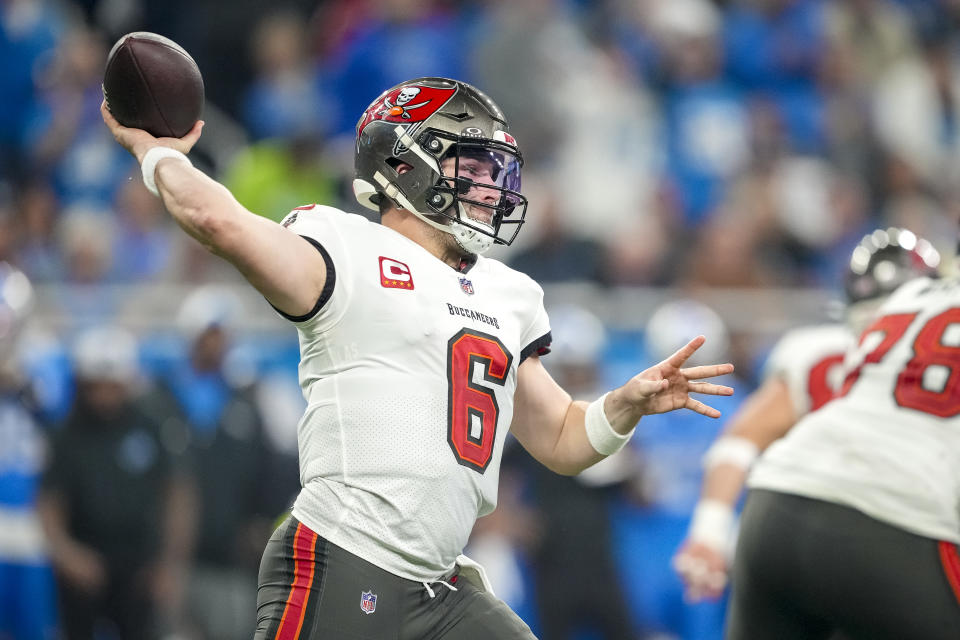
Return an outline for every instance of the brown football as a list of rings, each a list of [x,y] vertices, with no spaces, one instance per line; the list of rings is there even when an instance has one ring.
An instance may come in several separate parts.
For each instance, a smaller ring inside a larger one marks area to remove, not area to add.
[[[181,137],[190,131],[201,115],[204,101],[204,88],[202,76],[193,58],[180,46],[166,37],[151,32],[132,32],[120,38],[109,53],[104,73],[103,88],[108,108],[119,123],[125,126],[143,129],[157,137]]]

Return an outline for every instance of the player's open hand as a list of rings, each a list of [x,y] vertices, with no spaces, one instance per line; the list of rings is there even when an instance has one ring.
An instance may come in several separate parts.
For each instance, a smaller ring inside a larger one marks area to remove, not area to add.
[[[690,602],[696,602],[706,599],[712,600],[718,598],[722,595],[727,583],[728,569],[726,555],[708,545],[699,542],[687,540],[673,559],[673,567],[685,585],[685,599]]]
[[[683,368],[684,364],[705,341],[704,336],[698,336],[665,360],[635,376],[617,391],[619,401],[628,404],[637,417],[685,408],[715,419],[721,415],[718,410],[692,397],[691,393],[722,396],[733,395],[732,387],[701,381],[707,378],[725,375],[733,372],[734,367],[731,363]]]
[[[199,139],[204,122],[198,119],[191,131],[181,138],[155,137],[145,130],[125,127],[118,122],[110,112],[104,99],[101,105],[101,114],[105,123],[118,143],[130,152],[140,163],[144,155],[151,148],[157,146],[166,146],[186,154],[190,151]]]

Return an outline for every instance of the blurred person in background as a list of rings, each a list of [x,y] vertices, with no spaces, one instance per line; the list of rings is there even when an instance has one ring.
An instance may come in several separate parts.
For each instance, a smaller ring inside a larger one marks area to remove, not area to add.
[[[45,539],[36,507],[37,487],[42,469],[46,440],[27,376],[18,357],[17,348],[22,329],[33,303],[32,287],[26,276],[6,263],[0,263],[0,638],[15,640],[52,640],[58,636],[55,600],[55,588]]]
[[[122,185],[117,194],[115,207],[116,225],[112,240],[112,252],[111,279],[117,282],[149,282],[157,280],[173,268],[172,261],[174,246],[175,231],[161,206],[139,180],[130,180]]]
[[[637,637],[622,586],[623,577],[618,570],[620,564],[615,553],[611,520],[612,503],[629,493],[631,481],[637,480],[639,464],[634,451],[628,447],[572,477],[553,473],[529,458],[528,472],[531,477],[531,504],[538,518],[539,535],[533,544],[532,563],[533,585],[542,640],[572,640],[587,630],[606,640],[631,640]],[[556,334],[547,368],[556,381],[575,398],[592,398],[603,392],[602,359],[607,342],[606,330],[599,318],[583,307],[567,304],[549,308],[552,331]],[[633,575],[630,580],[643,580],[643,576]]]
[[[257,27],[251,46],[257,72],[245,98],[244,121],[254,141],[234,156],[224,176],[224,183],[245,207],[277,221],[295,207],[308,202],[330,202],[336,194],[338,186],[325,140],[331,116],[328,110],[316,108],[318,104],[329,104],[333,101],[322,89],[316,73],[315,62],[308,57],[304,19],[295,12],[285,10],[268,15]]]
[[[690,227],[702,226],[723,199],[730,182],[750,161],[748,104],[741,88],[724,76],[722,66],[724,58],[721,40],[723,21],[718,9],[709,0],[661,0],[650,4],[649,27],[662,52],[662,58],[657,77],[662,99],[666,161],[666,177],[678,199],[684,225]]]
[[[108,49],[101,34],[80,23],[71,23],[59,42],[53,59],[36,82],[40,108],[34,124],[34,137],[31,147],[33,164],[39,174],[49,180],[54,189],[59,203],[63,208],[106,209],[112,206],[117,190],[123,185],[131,167],[129,159],[119,152],[104,133],[97,117],[104,67]]]
[[[42,110],[36,87],[36,71],[42,67],[63,37],[64,21],[59,4],[45,0],[15,0],[0,3],[0,51],[5,62],[0,73],[0,138],[0,176],[19,182],[30,177],[30,165],[22,160],[29,155],[33,138],[41,127],[37,126],[38,113]]]
[[[732,593],[726,631],[728,640],[829,638],[838,633],[853,640],[955,639],[960,628],[960,457],[960,374],[957,369],[960,346],[960,283],[954,278],[940,280],[921,276],[898,287],[875,312],[844,361],[844,381],[833,400],[802,418],[785,436],[773,443],[751,469],[732,570]],[[878,288],[877,279],[899,281],[903,262],[921,267],[925,257],[909,251],[902,261],[884,254],[891,238],[878,231],[854,253],[852,264],[876,267],[854,282],[854,290]],[[913,234],[899,232],[896,243],[908,246]]]
[[[44,179],[36,179],[23,185],[12,199],[10,205],[14,209],[12,214],[16,240],[12,248],[14,260],[34,282],[43,283],[59,280],[64,277],[63,258],[57,244],[57,227],[61,212],[55,193],[51,186]]]
[[[846,322],[797,328],[786,333],[773,348],[767,360],[763,382],[725,426],[723,432],[703,458],[705,474],[700,498],[696,506],[688,535],[674,560],[674,565],[687,587],[687,597],[694,601],[721,597],[726,584],[735,540],[735,513],[747,475],[755,459],[775,441],[784,436],[804,415],[825,405],[840,389],[844,379],[843,358],[872,319],[877,307],[901,284],[915,277],[936,275],[940,256],[929,242],[904,229],[879,229],[863,238],[853,251],[844,279]]]
[[[166,618],[179,606],[192,534],[193,510],[192,492],[182,462],[170,449],[157,417],[148,413],[138,403],[137,343],[130,333],[116,327],[100,326],[83,331],[76,339],[72,356],[78,386],[73,408],[53,440],[38,501],[41,516],[57,578],[62,630],[68,640],[89,640],[103,633],[125,640],[156,638],[169,622]]]
[[[532,243],[514,252],[508,260],[511,267],[525,273],[539,282],[565,282],[573,281],[601,283],[605,280],[602,245],[593,239],[580,235],[565,220],[559,210],[560,204],[558,197],[545,193],[540,204],[539,219],[536,224],[537,237]]]
[[[303,135],[321,135],[329,125],[324,111],[315,106],[326,101],[315,71],[316,62],[308,56],[310,43],[304,17],[288,9],[267,14],[258,23],[250,45],[256,73],[248,87],[244,101],[243,121],[254,140]]]
[[[439,0],[371,0],[360,4],[358,27],[349,37],[341,39],[336,50],[328,51],[321,61],[319,70],[323,91],[332,98],[328,107],[324,106],[324,118],[331,134],[350,140],[353,136],[357,113],[363,113],[371,96],[408,78],[430,75],[452,77],[466,77],[469,35],[472,29],[470,6]]]
[[[242,312],[241,300],[228,289],[218,285],[206,285],[194,290],[183,300],[175,323],[187,345],[186,357],[158,376],[158,407],[181,418],[187,427],[190,457],[197,490],[197,528],[184,617],[184,629],[189,636],[204,640],[230,640],[248,636],[256,621],[256,571],[263,548],[272,530],[271,523],[288,506],[287,499],[296,492],[296,468],[282,474],[285,483],[273,474],[273,452],[267,442],[250,365],[228,361],[234,341],[234,326]]]
[[[542,463],[559,473],[576,474],[625,446],[641,416],[684,409],[714,418],[720,413],[690,394],[730,396],[732,388],[703,380],[733,371],[730,363],[684,368],[684,363],[706,342],[702,335],[592,403],[574,402],[539,362],[552,341],[541,288],[529,278],[481,255],[494,244],[509,245],[525,217],[527,201],[519,192],[522,157],[501,111],[488,96],[464,82],[435,77],[409,80],[381,93],[364,111],[357,126],[354,191],[359,204],[380,214],[381,224],[325,206],[303,206],[291,212],[279,225],[245,210],[227,189],[193,167],[186,156],[200,137],[202,121],[181,139],[156,139],[145,131],[121,127],[103,103],[103,119],[117,140],[141,162],[144,178],[185,231],[235,266],[280,313],[297,326],[301,347],[300,381],[309,405],[300,423],[302,488],[291,513],[269,539],[261,562],[256,638],[347,636],[399,637],[532,638],[529,628],[504,603],[488,592],[481,567],[461,555],[477,517],[495,509],[499,464],[508,430]]]
[[[639,496],[631,502],[619,504],[614,513],[614,534],[620,560],[619,571],[628,577],[623,585],[637,622],[645,632],[663,640],[719,640],[722,634],[724,603],[689,604],[683,597],[683,584],[671,569],[670,560],[685,535],[703,476],[700,460],[723,426],[722,422],[689,420],[687,416],[677,413],[638,432],[631,443],[639,462],[641,476],[634,492]],[[734,345],[729,328],[712,307],[693,297],[681,297],[668,300],[655,308],[645,324],[642,339],[649,358],[657,358],[673,349],[693,326],[709,339],[694,362],[731,358]],[[717,398],[716,403],[726,416],[735,413],[741,403],[737,397]],[[738,388],[747,385],[738,378],[731,376],[724,381]]]

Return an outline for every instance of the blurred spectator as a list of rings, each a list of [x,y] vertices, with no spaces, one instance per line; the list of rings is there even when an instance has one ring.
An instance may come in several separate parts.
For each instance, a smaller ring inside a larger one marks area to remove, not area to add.
[[[909,16],[899,5],[888,0],[845,0],[837,2],[830,2],[825,5],[824,23],[828,42],[847,69],[844,74],[853,78],[861,90],[870,90],[887,68],[914,53],[914,39]]]
[[[855,178],[838,172],[825,161],[816,157],[788,156],[779,160],[773,168],[769,183],[776,220],[793,261],[803,272],[793,283],[800,284],[830,286],[848,260],[849,248],[872,224],[867,208],[868,204],[864,186]],[[757,246],[761,247],[766,243],[762,241]]]
[[[723,198],[726,184],[750,162],[748,113],[741,89],[725,80],[721,73],[722,54],[718,37],[721,19],[717,9],[707,0],[671,0],[656,3],[651,18],[654,33],[663,50],[662,76],[668,179],[674,182],[686,226],[699,226]]]
[[[701,458],[722,427],[723,420],[706,421],[693,412],[676,412],[672,415],[643,418],[631,443],[642,464],[642,506],[627,505],[621,509],[615,521],[615,532],[622,562],[619,570],[633,578],[624,583],[627,595],[643,628],[659,633],[665,638],[682,638],[686,640],[718,640],[722,637],[723,605],[716,603],[689,605],[683,601],[683,585],[670,568],[670,558],[685,536],[691,511],[698,498],[702,475]],[[690,359],[688,366],[728,360],[729,334],[724,321],[708,306],[691,297],[667,301],[653,312],[645,328],[645,345],[652,361],[661,361],[692,336],[703,334],[707,339],[704,347]],[[720,398],[713,404],[726,416],[731,415],[739,403],[744,386],[737,378],[719,381],[736,388],[736,396]]]
[[[678,266],[680,283],[690,286],[715,288],[772,286],[780,271],[772,265],[765,263],[765,257],[761,250],[762,245],[760,231],[748,212],[736,209],[728,205],[720,208],[710,221],[696,232],[684,262]]]
[[[578,234],[564,219],[558,211],[562,198],[544,193],[535,222],[537,237],[534,242],[517,251],[509,259],[510,266],[541,282],[585,281],[599,283],[604,282],[604,259],[601,245],[596,241]]]
[[[44,180],[34,180],[23,187],[15,204],[16,208],[15,219],[19,235],[16,247],[16,261],[35,282],[46,282],[63,279],[62,257],[58,248],[56,235],[59,212],[59,206],[52,188]]]
[[[29,168],[23,161],[38,126],[36,122],[39,103],[35,87],[36,74],[42,69],[45,59],[58,43],[63,27],[58,6],[46,0],[8,0],[0,4],[0,53],[4,62],[0,71],[0,140],[0,176],[22,179],[29,174]]]
[[[342,41],[342,48],[331,52],[322,62],[322,75],[324,90],[329,99],[319,106],[329,123],[331,133],[352,135],[356,124],[356,114],[364,112],[372,95],[377,95],[384,89],[407,79],[425,76],[441,76],[470,81],[464,64],[468,49],[465,45],[467,21],[464,15],[458,14],[456,5],[442,0],[374,0],[368,4],[369,12],[357,31],[351,38]]]
[[[736,0],[725,14],[723,37],[727,76],[753,97],[769,101],[774,106],[791,149],[803,153],[822,152],[824,142],[823,97],[816,83],[826,41],[824,10],[825,0]]]
[[[612,503],[619,498],[637,472],[635,453],[628,447],[574,477],[556,474],[531,461],[532,499],[540,520],[540,533],[533,557],[533,575],[542,640],[573,639],[578,631],[593,630],[606,640],[629,640],[636,637],[624,594],[614,547],[610,520]],[[600,369],[602,354],[606,344],[605,328],[597,317],[582,307],[566,305],[552,308],[549,312],[554,340],[550,356],[545,363],[554,379],[576,399],[591,400],[601,395],[605,388]]]
[[[103,99],[101,84],[107,49],[100,35],[80,25],[74,25],[60,42],[54,59],[39,83],[42,131],[33,142],[34,161],[44,175],[48,175],[62,207],[106,208],[111,206],[117,189],[128,176],[132,162],[131,158],[115,145],[100,116],[100,105]]]
[[[190,488],[177,457],[171,451],[155,416],[145,413],[137,402],[137,346],[131,334],[114,327],[96,327],[81,334],[76,340],[73,357],[78,386],[74,408],[54,440],[38,503],[58,579],[63,633],[68,640],[91,639],[104,631],[120,639],[147,639],[157,637],[161,614],[174,607],[182,592],[182,577],[188,551],[193,513]]]
[[[334,178],[325,165],[323,142],[320,138],[308,135],[287,138],[266,139],[251,145],[236,156],[224,180],[224,184],[231,189],[238,201],[249,210],[278,222],[295,207],[316,203],[332,203],[334,191]]]
[[[302,17],[292,11],[267,15],[258,25],[253,38],[252,51],[256,72],[244,100],[244,122],[254,139],[285,137],[318,136],[324,133],[329,125],[322,105],[329,100],[320,91],[312,61],[307,56],[306,28]]]
[[[673,276],[670,269],[671,262],[683,249],[683,242],[674,240],[671,234],[676,212],[668,195],[669,190],[662,188],[658,198],[652,199],[644,215],[635,217],[630,225],[623,228],[614,236],[608,239],[603,249],[605,266],[605,282],[612,285],[629,286],[661,286],[668,283]]]
[[[162,376],[163,391],[188,425],[191,455],[198,489],[198,529],[185,613],[187,634],[206,640],[223,640],[247,637],[256,624],[256,572],[264,544],[272,531],[271,524],[287,505],[285,500],[297,490],[289,488],[290,481],[296,484],[296,472],[278,479],[272,466],[272,453],[265,438],[251,376],[226,361],[231,341],[231,325],[242,311],[239,300],[227,290],[212,285],[197,289],[182,302],[176,324],[188,342],[189,356]]]
[[[119,303],[117,292],[102,286],[109,283],[113,260],[113,239],[116,231],[114,218],[106,211],[77,210],[66,211],[57,228],[58,240],[57,252],[60,258],[60,272],[56,280],[58,292],[57,302],[65,313],[69,314],[74,327],[85,327],[110,322],[116,315]]]
[[[960,174],[957,161],[960,156],[960,65],[956,54],[957,38],[955,29],[948,24],[938,23],[922,33],[921,55],[904,59],[888,68],[880,79],[875,98],[875,115],[877,131],[884,150],[902,164],[898,170],[915,174],[915,180],[925,187],[935,187],[956,182]],[[900,183],[912,176],[900,176]]]
[[[24,274],[5,263],[0,263],[0,637],[21,640],[52,640],[57,637],[54,584],[44,536],[36,509],[36,489],[42,468],[45,443],[26,373],[18,360],[17,343],[33,302],[32,288]]]
[[[114,281],[125,282],[138,282],[154,280],[169,270],[174,246],[174,236],[171,220],[164,210],[162,202],[151,194],[139,179],[133,179],[123,183],[117,195],[116,208],[117,229],[112,241],[112,255],[111,276]]]
[[[557,0],[539,0],[521,3],[502,0],[488,5],[474,31],[477,35],[469,61],[472,74],[510,118],[512,132],[522,144],[526,165],[535,167],[555,155],[557,142],[562,133],[559,108],[563,98],[554,82],[562,78],[563,51],[570,47],[582,52],[582,42],[577,33],[577,26],[565,4]]]

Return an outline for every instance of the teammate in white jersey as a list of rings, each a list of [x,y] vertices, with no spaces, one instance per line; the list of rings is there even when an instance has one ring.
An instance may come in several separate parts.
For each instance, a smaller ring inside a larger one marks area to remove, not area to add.
[[[732,578],[733,592],[726,633],[730,640],[825,638],[837,633],[850,640],[944,640],[960,638],[960,445],[960,281],[923,278],[903,284],[879,309],[845,360],[845,379],[834,400],[807,416],[760,458],[748,481],[750,491],[742,518]]]
[[[889,228],[870,233],[854,248],[845,278],[846,323],[802,327],[788,332],[778,341],[767,360],[763,382],[733,417],[704,459],[706,470],[700,499],[694,513],[687,539],[678,552],[673,564],[687,586],[687,597],[692,600],[720,597],[725,589],[735,535],[735,507],[740,497],[750,468],[757,456],[789,431],[802,417],[826,404],[842,386],[844,356],[885,298],[907,280],[924,275],[935,275],[940,256],[930,243],[903,229]]]
[[[481,571],[459,555],[477,517],[495,508],[500,453],[508,430],[541,462],[557,472],[575,474],[623,447],[641,416],[685,407],[712,418],[720,413],[690,396],[691,392],[729,396],[731,388],[700,380],[732,372],[730,364],[682,368],[685,361],[703,342],[702,336],[593,403],[575,402],[547,373],[538,358],[549,350],[550,330],[540,287],[527,277],[480,255],[494,243],[510,244],[523,221],[527,201],[520,193],[521,154],[499,108],[485,95],[461,81],[423,77],[389,89],[370,105],[357,125],[355,192],[360,203],[380,212],[381,225],[328,207],[310,206],[293,212],[280,225],[246,211],[225,188],[193,168],[184,155],[200,137],[201,122],[184,139],[155,139],[145,132],[121,127],[103,106],[103,116],[116,139],[140,161],[147,186],[158,192],[171,214],[188,233],[235,265],[272,305],[296,324],[301,344],[300,378],[308,406],[299,426],[302,491],[291,515],[268,542],[261,565],[256,638],[459,638],[532,638],[528,627],[482,585]]]

